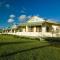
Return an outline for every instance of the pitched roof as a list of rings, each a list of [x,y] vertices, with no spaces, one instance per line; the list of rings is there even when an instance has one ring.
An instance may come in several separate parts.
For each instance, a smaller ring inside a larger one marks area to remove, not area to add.
[[[36,22],[40,22],[45,21],[43,18],[36,16],[34,16],[30,18],[27,22],[28,23]]]
[[[60,25],[60,23],[50,20],[41,18],[37,16],[35,16],[31,17],[26,23],[20,23],[19,27],[20,26],[24,26],[28,25],[29,26],[41,25],[43,25],[41,24],[46,22],[51,24],[55,24],[56,26],[56,24]]]

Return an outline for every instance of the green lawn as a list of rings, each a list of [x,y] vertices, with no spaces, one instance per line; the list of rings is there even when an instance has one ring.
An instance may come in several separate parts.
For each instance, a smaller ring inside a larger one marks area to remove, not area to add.
[[[0,60],[60,60],[60,46],[56,45],[58,46],[55,45],[51,45],[48,41],[39,41],[39,39],[37,38],[21,37],[17,36],[9,35],[5,34],[7,35],[0,35]]]

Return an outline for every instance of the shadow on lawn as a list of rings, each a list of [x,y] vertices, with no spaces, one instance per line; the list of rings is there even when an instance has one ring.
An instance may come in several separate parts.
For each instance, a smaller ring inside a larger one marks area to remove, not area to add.
[[[52,44],[52,46],[59,47],[60,49],[60,37],[49,37],[45,38],[46,42],[47,40],[49,44]]]
[[[5,57],[17,54],[18,53],[20,53],[28,51],[37,49],[47,47],[51,46],[54,47],[52,46],[56,47],[60,47],[60,38],[56,38],[52,37],[54,38],[49,37],[47,38],[43,38],[47,41],[48,41],[49,44],[47,45],[36,47],[28,49],[23,50],[19,51],[21,50],[10,53],[2,55],[0,55],[0,57],[3,57],[1,58]],[[13,44],[23,43],[21,42],[14,42],[16,43],[13,42],[9,44],[11,44],[15,43]],[[10,43],[6,43],[8,44]]]
[[[18,53],[20,53],[28,51],[37,49],[47,47],[52,45],[50,44],[46,45],[33,48],[23,50],[10,53],[2,55],[0,57],[3,57],[1,58],[5,57],[17,54]]]
[[[24,42],[21,41],[19,42],[0,42],[0,46],[6,45],[15,44],[21,44],[28,43],[32,43],[34,41],[22,41]]]

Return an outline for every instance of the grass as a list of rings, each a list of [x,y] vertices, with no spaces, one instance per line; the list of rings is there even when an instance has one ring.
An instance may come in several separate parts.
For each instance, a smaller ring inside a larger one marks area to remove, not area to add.
[[[48,41],[39,41],[39,39],[37,38],[21,37],[17,36],[13,35],[15,36],[11,35],[6,35],[8,34],[4,35],[0,35],[0,60],[60,60],[60,46],[56,46],[56,43],[55,45],[51,45]]]

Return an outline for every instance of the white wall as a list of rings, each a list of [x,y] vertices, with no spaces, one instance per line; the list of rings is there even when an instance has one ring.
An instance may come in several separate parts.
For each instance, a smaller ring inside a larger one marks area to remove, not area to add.
[[[45,33],[39,32],[18,32],[14,33],[7,33],[10,34],[22,36],[34,36],[39,37],[37,36],[44,37],[52,37],[52,33],[46,32]],[[59,32],[59,36],[57,36],[54,32],[53,37],[57,37],[55,36],[59,37],[60,37],[60,33]]]
[[[52,27],[54,30],[55,32],[58,26],[52,25]]]

